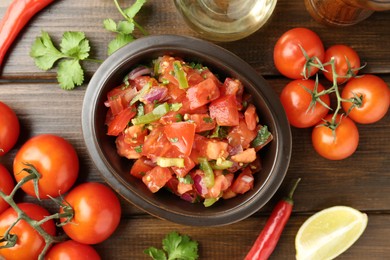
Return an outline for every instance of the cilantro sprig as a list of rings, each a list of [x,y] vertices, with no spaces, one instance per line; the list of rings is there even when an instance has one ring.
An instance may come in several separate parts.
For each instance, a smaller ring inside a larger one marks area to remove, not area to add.
[[[110,55],[127,44],[135,40],[136,39],[133,33],[136,27],[142,34],[146,35],[148,34],[143,27],[138,24],[134,19],[136,15],[140,10],[146,1],[147,0],[137,0],[129,7],[125,9],[121,8],[117,0],[113,0],[118,10],[125,20],[120,20],[122,21],[116,22],[110,18],[104,20],[103,23],[105,29],[112,32],[117,33],[116,37],[108,44],[108,48],[107,52],[109,56]]]
[[[42,31],[41,35],[37,37],[30,50],[30,55],[34,60],[37,67],[45,71],[52,69],[56,65],[58,65],[57,72],[57,79],[61,88],[66,90],[70,90],[84,83],[84,70],[80,61],[85,61],[102,62],[102,60],[93,59],[89,58],[90,46],[89,41],[83,32],[68,31],[64,33],[58,48],[54,44],[48,32]],[[136,0],[133,5],[126,9],[122,9],[119,5],[117,0],[113,0],[120,13],[126,19],[117,23],[111,19],[104,20],[104,27],[108,30],[117,33],[117,37],[108,44],[108,53],[109,55],[125,45],[131,42],[135,39],[133,32],[137,27],[145,36],[147,33],[134,19],[135,15],[140,11],[146,0]]]
[[[190,237],[186,235],[181,235],[174,231],[166,235],[166,236],[162,241],[162,249],[158,249],[154,247],[150,247],[143,252],[153,258],[151,259],[160,260],[173,260],[177,259],[182,260],[194,260],[198,259],[198,243],[195,241],[190,239]]]
[[[30,55],[34,60],[37,67],[46,71],[52,69],[58,60],[57,79],[62,89],[69,90],[73,89],[77,86],[80,86],[84,81],[84,71],[79,61],[88,60],[90,48],[89,41],[83,32],[66,32],[63,34],[59,49],[55,46],[48,32],[42,31],[41,36],[37,37],[31,48]]]

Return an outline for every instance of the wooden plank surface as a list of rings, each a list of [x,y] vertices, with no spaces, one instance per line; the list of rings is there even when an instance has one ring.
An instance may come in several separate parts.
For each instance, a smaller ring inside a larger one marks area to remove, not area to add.
[[[299,227],[307,217],[321,209],[335,205],[349,205],[369,214],[369,226],[360,240],[338,259],[387,259],[390,251],[390,216],[390,114],[374,125],[358,125],[360,132],[360,141],[358,149],[352,157],[342,161],[328,161],[317,155],[311,146],[310,129],[292,129],[293,139],[293,152],[290,167],[284,182],[272,200],[262,209],[247,219],[224,227],[206,228],[182,226],[152,217],[121,199],[123,214],[120,227],[110,239],[95,247],[104,259],[149,259],[141,252],[149,246],[159,246],[166,233],[173,230],[188,234],[200,243],[200,259],[242,259],[263,226],[273,206],[284,195],[291,180],[301,176],[302,181],[295,195],[296,203],[293,214],[271,259],[295,259],[294,238]],[[106,46],[113,36],[102,28],[102,20],[106,18],[121,19],[111,0],[58,0],[34,18],[24,30],[11,49],[0,74],[0,100],[10,105],[18,115],[21,122],[22,132],[16,148],[0,160],[8,169],[12,169],[12,160],[17,150],[29,137],[43,133],[53,133],[62,136],[71,142],[77,150],[81,165],[79,182],[103,180],[90,159],[81,134],[81,110],[86,84],[72,91],[62,91],[55,82],[54,71],[44,72],[37,69],[29,55],[30,46],[41,30],[48,31],[57,42],[64,31],[84,31],[90,40],[95,58],[102,59],[106,57]],[[288,81],[277,73],[272,63],[272,49],[278,37],[285,31],[294,27],[309,27],[320,35],[326,46],[342,43],[353,46],[368,65],[363,72],[379,74],[390,85],[390,17],[389,12],[376,13],[367,20],[353,27],[341,28],[328,28],[313,21],[304,8],[303,1],[279,0],[274,13],[268,24],[253,35],[237,42],[219,44],[243,58],[265,77],[273,89],[278,93]],[[174,8],[173,1],[152,1],[148,3],[136,19],[153,35],[170,33],[197,36],[183,22]],[[97,68],[97,64],[84,63],[90,77]],[[10,0],[1,0],[0,5],[0,17],[2,17]],[[45,201],[50,210],[55,206]],[[130,1],[120,1],[124,6]]]

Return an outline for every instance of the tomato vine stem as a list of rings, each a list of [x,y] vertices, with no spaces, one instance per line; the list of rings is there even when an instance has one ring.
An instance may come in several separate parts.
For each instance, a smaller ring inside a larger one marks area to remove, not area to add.
[[[19,181],[9,195],[6,194],[0,190],[0,197],[5,201],[14,209],[17,214],[17,218],[8,228],[0,240],[0,243],[6,243],[0,246],[0,248],[7,248],[15,246],[18,238],[16,234],[11,234],[11,230],[22,220],[29,224],[33,229],[37,231],[44,240],[45,241],[45,245],[40,254],[38,258],[39,260],[43,260],[45,255],[49,249],[52,244],[60,242],[66,240],[67,236],[66,235],[58,236],[53,236],[49,234],[43,229],[41,225],[50,220],[58,219],[63,218],[73,218],[69,216],[73,216],[73,209],[64,211],[64,213],[56,213],[45,217],[41,220],[38,221],[31,218],[18,206],[14,199],[14,197],[18,189],[22,187],[26,183],[30,181],[34,181],[38,182],[40,175],[34,167],[36,172],[32,171],[26,171],[31,174],[27,175]],[[71,207],[68,204],[67,207]]]

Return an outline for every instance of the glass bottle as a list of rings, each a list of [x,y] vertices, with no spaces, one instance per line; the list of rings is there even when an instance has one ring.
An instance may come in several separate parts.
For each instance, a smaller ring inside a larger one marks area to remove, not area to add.
[[[271,15],[276,5],[277,0],[174,0],[176,7],[179,11],[187,24],[203,38],[214,41],[224,42],[237,40],[245,37],[253,33],[265,24]]]
[[[373,12],[377,11],[381,11],[390,10],[390,0],[304,0],[306,8],[312,17],[317,21],[321,23],[326,25],[337,26],[346,26],[353,25],[362,21],[369,17]]]

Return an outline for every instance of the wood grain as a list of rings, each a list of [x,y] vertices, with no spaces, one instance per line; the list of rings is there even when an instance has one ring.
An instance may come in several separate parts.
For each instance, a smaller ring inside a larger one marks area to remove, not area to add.
[[[292,129],[293,143],[293,155],[287,175],[280,189],[266,206],[247,219],[228,226],[208,228],[182,226],[152,217],[121,199],[123,211],[121,225],[111,238],[95,247],[104,259],[148,259],[142,251],[150,246],[161,246],[161,241],[165,234],[173,230],[189,235],[200,242],[200,259],[242,259],[263,226],[273,206],[287,191],[287,187],[293,179],[301,176],[302,180],[295,194],[296,202],[292,216],[271,259],[295,259],[294,239],[299,227],[307,217],[324,208],[336,205],[349,205],[369,214],[369,224],[364,234],[352,248],[338,259],[387,259],[390,252],[390,244],[386,238],[390,237],[390,132],[390,117],[389,113],[380,121],[371,125],[358,125],[360,136],[359,147],[353,156],[343,161],[330,161],[322,158],[314,152],[311,143],[311,129]],[[11,171],[13,159],[19,147],[29,138],[38,134],[51,133],[59,135],[70,141],[77,151],[81,165],[79,181],[104,181],[90,159],[82,137],[81,120],[81,109],[88,80],[100,65],[92,63],[82,63],[87,72],[87,83],[72,91],[61,90],[55,81],[55,71],[44,72],[37,69],[29,55],[31,45],[42,29],[49,32],[57,43],[64,31],[85,31],[92,47],[91,57],[102,59],[107,58],[106,47],[113,35],[103,29],[102,22],[104,18],[122,19],[111,0],[58,0],[31,20],[27,27],[23,30],[11,49],[0,72],[0,100],[15,110],[21,122],[22,132],[16,147],[8,154],[0,158],[0,162]],[[326,46],[343,43],[352,46],[360,55],[363,62],[368,62],[362,73],[373,73],[379,75],[390,85],[390,28],[390,12],[377,12],[365,21],[353,27],[329,28],[315,22],[306,11],[303,1],[279,0],[274,13],[267,25],[251,36],[236,42],[219,44],[242,58],[255,68],[278,94],[289,80],[280,76],[273,65],[272,51],[275,43],[282,33],[293,27],[308,27],[317,32]],[[136,18],[153,35],[167,33],[196,36],[185,24],[174,8],[174,1],[154,1],[150,0]],[[4,15],[6,8],[12,0],[1,0],[0,5],[0,18]],[[56,206],[49,201],[42,201],[43,205],[54,213]],[[122,0],[119,4],[126,6],[130,2]],[[26,195],[22,200],[35,201]]]

